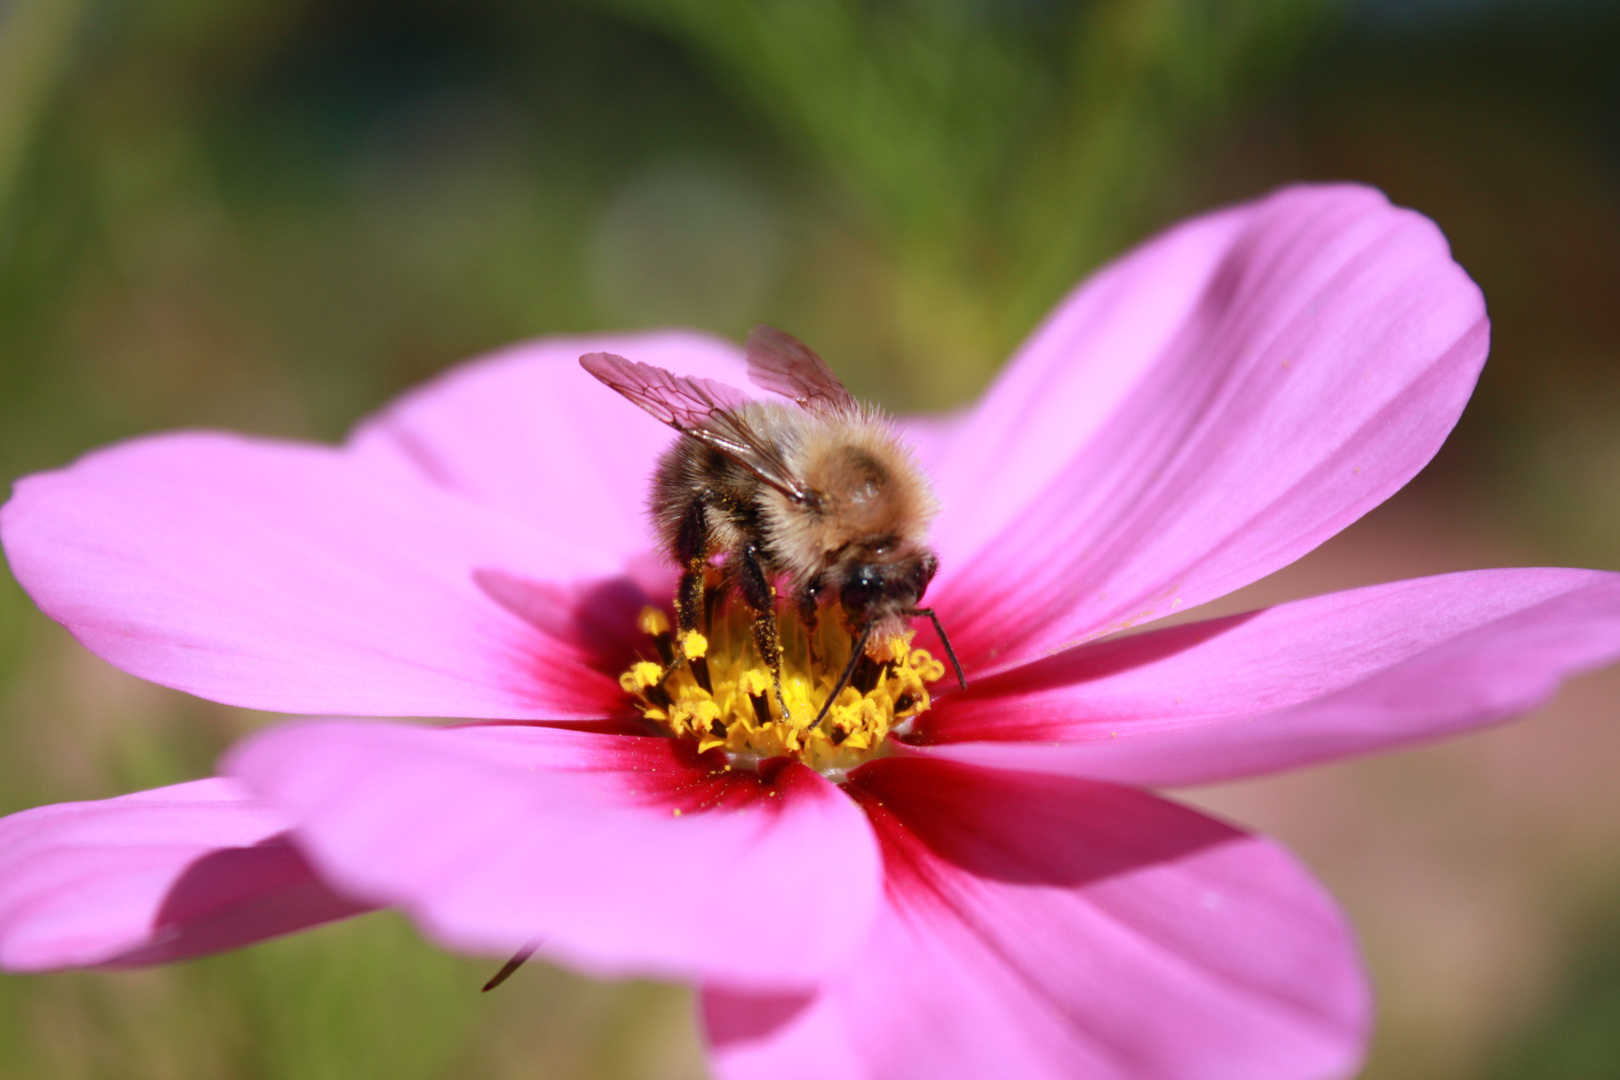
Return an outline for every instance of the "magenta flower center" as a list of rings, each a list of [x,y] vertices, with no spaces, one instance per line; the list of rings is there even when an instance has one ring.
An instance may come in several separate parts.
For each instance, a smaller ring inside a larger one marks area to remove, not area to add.
[[[639,661],[621,676],[621,685],[636,698],[644,716],[676,738],[695,740],[700,751],[720,749],[742,766],[777,757],[790,757],[835,778],[862,762],[883,753],[891,731],[931,707],[927,684],[943,677],[945,668],[925,650],[910,647],[910,634],[885,642],[877,656],[864,656],[855,665],[853,677],[823,714],[823,708],[850,658],[852,635],[835,619],[821,618],[813,632],[791,616],[780,619],[782,696],[789,714],[784,717],[774,695],[772,674],[753,644],[750,614],[732,606],[712,620],[707,634],[689,633],[680,641],[680,655],[691,659],[668,669],[677,653],[668,617],[659,609],[645,608],[638,623],[665,662]]]

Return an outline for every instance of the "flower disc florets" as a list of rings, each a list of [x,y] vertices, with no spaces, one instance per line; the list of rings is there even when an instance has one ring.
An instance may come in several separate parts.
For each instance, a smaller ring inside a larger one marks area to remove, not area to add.
[[[894,726],[930,708],[927,684],[944,676],[944,665],[924,650],[910,647],[910,634],[884,644],[892,659],[878,661],[867,655],[858,660],[852,677],[817,725],[812,727],[850,658],[852,635],[833,619],[822,619],[813,632],[791,617],[780,620],[782,694],[790,714],[784,719],[775,698],[772,675],[753,644],[750,613],[733,609],[715,616],[708,635],[690,632],[677,639],[664,612],[648,607],[640,614],[639,627],[651,637],[660,659],[638,661],[619,678],[622,687],[636,697],[644,716],[677,738],[695,739],[700,751],[722,749],[736,763],[746,765],[774,757],[792,757],[821,772],[834,777],[881,753]],[[693,661],[701,661],[710,689],[701,686]],[[685,658],[660,684],[660,678],[678,653]]]

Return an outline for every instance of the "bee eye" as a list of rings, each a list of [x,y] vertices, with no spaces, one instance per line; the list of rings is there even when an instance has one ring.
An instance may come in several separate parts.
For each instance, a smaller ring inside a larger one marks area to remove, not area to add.
[[[882,593],[884,586],[883,577],[873,566],[860,566],[840,591],[840,600],[844,608],[853,615],[864,611],[875,597]]]

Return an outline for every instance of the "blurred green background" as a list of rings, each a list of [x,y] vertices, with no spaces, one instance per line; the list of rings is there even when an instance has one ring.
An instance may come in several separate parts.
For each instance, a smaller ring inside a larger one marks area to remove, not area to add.
[[[684,323],[739,337],[758,320],[786,326],[821,349],[857,392],[909,410],[968,402],[1042,313],[1090,268],[1173,219],[1299,179],[1361,179],[1438,220],[1491,303],[1493,358],[1461,428],[1418,483],[1303,563],[1229,601],[1233,607],[1410,574],[1522,562],[1620,567],[1620,7],[1577,0],[588,0],[0,0],[0,474],[6,482],[122,436],[186,425],[332,440],[393,394],[460,359],[528,335]],[[1187,795],[1284,837],[1328,880],[1360,925],[1383,1004],[1369,1079],[1614,1080],[1620,1067],[1620,676],[1585,678],[1532,721],[1434,749]],[[31,1078],[644,1078],[703,1076],[686,993],[673,987],[594,984],[533,963],[494,995],[476,993],[494,965],[434,953],[399,920],[382,915],[193,964],[141,973],[0,977],[0,1076]],[[203,776],[222,747],[263,719],[126,678],[85,654],[4,579],[0,583],[0,812]]]

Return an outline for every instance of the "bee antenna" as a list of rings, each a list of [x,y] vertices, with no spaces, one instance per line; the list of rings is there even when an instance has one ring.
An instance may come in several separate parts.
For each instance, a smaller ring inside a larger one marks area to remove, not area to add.
[[[864,655],[865,647],[873,624],[869,621],[862,627],[856,640],[853,644],[850,656],[837,683],[824,702],[819,712],[806,730],[812,731],[816,729],[836,699],[849,684],[860,658]]]
[[[960,687],[965,690],[966,686],[965,678],[963,671],[952,646],[933,608],[924,609],[918,608],[906,613],[912,616],[925,616],[930,619],[941,641],[958,679]]]

